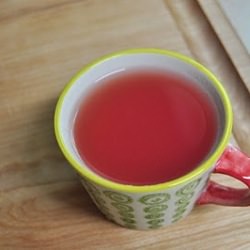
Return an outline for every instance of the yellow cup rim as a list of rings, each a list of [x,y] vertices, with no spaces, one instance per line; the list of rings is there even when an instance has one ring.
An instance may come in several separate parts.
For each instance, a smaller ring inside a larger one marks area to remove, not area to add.
[[[167,50],[152,48],[138,48],[136,49],[130,49],[110,54],[100,58],[87,65],[74,76],[65,87],[60,95],[56,106],[54,118],[54,123],[55,135],[60,148],[62,151],[65,157],[74,169],[82,176],[93,182],[106,188],[118,191],[134,193],[149,192],[162,190],[174,187],[180,185],[197,177],[211,169],[223,152],[228,144],[231,135],[233,119],[232,109],[229,98],[224,88],[218,79],[209,70],[199,63],[192,59],[177,52]],[[130,185],[118,183],[112,181],[104,178],[84,169],[71,155],[64,144],[62,136],[60,133],[60,117],[65,96],[75,82],[86,72],[98,64],[115,57],[119,57],[124,55],[141,54],[143,53],[152,54],[158,54],[165,55],[176,58],[189,64],[200,71],[210,79],[220,96],[225,110],[225,127],[218,146],[208,159],[195,169],[187,174],[176,179],[166,182],[157,184],[140,186]]]

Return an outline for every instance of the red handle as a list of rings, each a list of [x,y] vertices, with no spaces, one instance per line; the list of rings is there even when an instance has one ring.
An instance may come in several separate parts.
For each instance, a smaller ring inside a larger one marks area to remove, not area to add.
[[[249,187],[245,189],[240,189],[224,186],[212,181],[209,181],[207,188],[202,194],[197,203],[200,204],[216,204],[230,206],[250,206],[250,158],[234,147],[229,145],[217,163],[214,172],[231,176],[241,181]]]

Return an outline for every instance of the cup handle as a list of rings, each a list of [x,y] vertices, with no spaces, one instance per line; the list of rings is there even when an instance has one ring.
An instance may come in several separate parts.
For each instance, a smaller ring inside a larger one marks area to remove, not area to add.
[[[228,175],[237,179],[244,183],[248,188],[243,189],[239,189],[225,186],[219,184],[213,181],[209,181],[206,189],[201,195],[197,202],[198,205],[207,204],[215,204],[229,206],[250,206],[250,158],[234,147],[230,145],[226,149],[221,157],[218,161],[214,170],[214,173],[218,173]]]

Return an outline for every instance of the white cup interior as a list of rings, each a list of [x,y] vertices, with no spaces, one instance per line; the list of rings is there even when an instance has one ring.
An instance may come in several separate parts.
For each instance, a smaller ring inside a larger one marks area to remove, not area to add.
[[[64,96],[59,115],[59,132],[61,136],[62,142],[66,148],[67,152],[73,157],[75,161],[83,167],[86,171],[90,171],[96,175],[96,173],[92,172],[83,161],[78,154],[74,141],[73,128],[76,115],[79,107],[84,97],[88,92],[89,89],[101,83],[100,79],[121,71],[139,68],[149,68],[171,72],[181,75],[190,79],[194,84],[198,84],[209,95],[216,107],[217,113],[219,120],[219,126],[217,140],[210,153],[211,154],[218,144],[225,128],[225,110],[220,95],[212,81],[207,75],[191,64],[189,63],[174,57],[161,54],[151,53],[140,53],[136,54],[126,54],[114,56],[103,60],[89,67],[83,71],[70,87]]]

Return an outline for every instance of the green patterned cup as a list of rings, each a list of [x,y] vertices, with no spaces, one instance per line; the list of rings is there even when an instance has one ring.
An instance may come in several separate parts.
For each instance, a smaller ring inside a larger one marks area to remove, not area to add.
[[[231,134],[232,124],[232,110],[227,94],[216,77],[203,66],[188,57],[170,51],[155,49],[132,49],[107,56],[88,65],[73,78],[66,87],[60,97],[55,111],[55,132],[58,143],[64,155],[79,175],[83,185],[96,205],[107,218],[125,227],[137,229],[154,229],[173,223],[187,216],[196,204],[211,203],[225,205],[246,206],[250,204],[249,189],[238,190],[222,186],[209,180],[211,173],[216,172],[230,175],[242,181],[249,187],[250,183],[250,159],[232,146],[227,146]],[[76,150],[72,133],[74,120],[80,101],[88,88],[103,76],[123,68],[133,68],[138,67],[152,67],[170,71],[180,74],[184,74],[200,84],[211,96],[217,108],[219,116],[219,128],[217,141],[212,151],[201,165],[186,175],[171,181],[154,185],[141,186],[127,185],[113,182],[92,171],[82,160]]]

